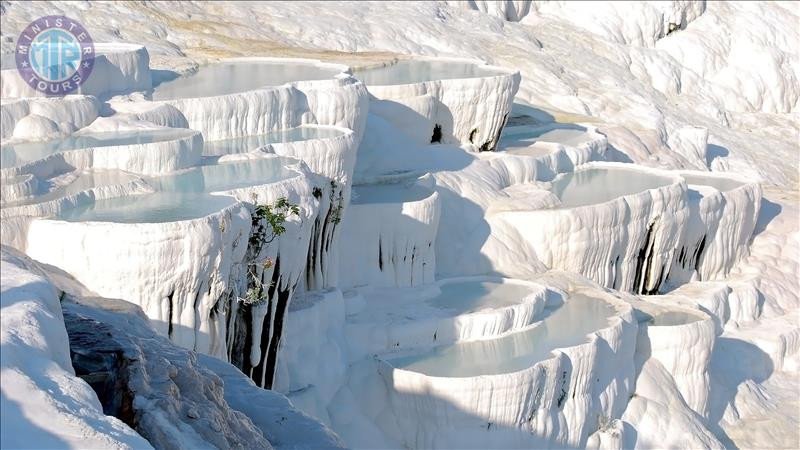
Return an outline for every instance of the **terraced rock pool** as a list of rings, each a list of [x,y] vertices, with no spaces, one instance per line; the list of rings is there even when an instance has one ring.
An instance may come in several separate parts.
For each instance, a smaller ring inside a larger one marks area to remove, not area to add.
[[[607,327],[611,318],[617,314],[615,308],[606,301],[580,294],[572,294],[566,302],[559,306],[545,308],[544,319],[526,330],[512,333],[501,338],[459,343],[439,347],[412,355],[386,358],[387,362],[397,368],[421,373],[429,376],[446,377],[468,377],[516,372],[530,367],[538,362],[550,358],[552,350],[574,346],[587,342],[587,334]]]
[[[351,204],[355,205],[372,204],[387,204],[419,201],[432,195],[432,190],[423,186],[410,182],[402,182],[398,183],[377,184],[363,185],[357,185],[353,187]]]
[[[488,77],[507,74],[501,71],[473,63],[457,61],[415,60],[402,60],[395,63],[384,66],[364,68],[358,68],[353,71],[354,76],[369,86],[396,85],[410,84],[438,80]]]
[[[531,287],[523,284],[511,283],[503,283],[488,281],[479,281],[464,281],[445,283],[440,286],[440,294],[424,301],[429,305],[440,309],[455,310],[461,313],[472,312],[488,308],[499,308],[518,304],[527,296],[534,292]]]
[[[621,197],[673,184],[673,179],[640,170],[623,168],[601,168],[593,167],[583,170],[579,170],[561,175],[553,181],[550,189],[561,201],[563,208],[570,208],[602,203]]]
[[[721,191],[728,191],[733,190],[744,185],[745,183],[729,178],[710,176],[706,176],[694,174],[680,174],[685,179],[687,184],[690,185],[709,186]]]
[[[92,203],[63,211],[59,216],[60,219],[76,222],[95,221],[126,223],[159,223],[200,218],[236,203],[236,199],[229,196],[211,195],[211,193],[258,185],[271,184],[297,175],[285,166],[295,162],[292,158],[270,157],[243,161],[202,166],[173,175],[161,177],[150,177],[145,180],[157,191],[154,193],[99,200]]]
[[[232,154],[248,152],[270,144],[303,141],[317,139],[327,139],[345,135],[347,133],[340,129],[332,127],[302,126],[284,130],[279,130],[263,134],[243,137],[205,142],[204,147],[204,155],[210,156]]]
[[[202,66],[194,73],[162,82],[153,88],[152,99],[156,101],[217,96],[249,91],[264,87],[277,86],[296,81],[306,81],[330,79],[342,71],[331,65],[317,65],[311,62],[255,60],[226,61]]]
[[[86,148],[121,146],[153,143],[173,140],[189,136],[195,132],[188,129],[150,129],[91,133],[43,142],[18,143],[0,147],[0,167],[5,168],[16,167],[27,163],[45,158],[57,153]]]

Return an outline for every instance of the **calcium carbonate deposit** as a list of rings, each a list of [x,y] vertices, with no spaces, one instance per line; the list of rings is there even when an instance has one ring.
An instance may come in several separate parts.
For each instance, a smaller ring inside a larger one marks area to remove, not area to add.
[[[800,448],[800,195],[798,189],[800,126],[800,8],[793,2],[562,2],[472,1],[303,3],[299,2],[2,2],[0,149],[1,448],[299,449],[314,448],[498,449],[503,448]],[[79,84],[68,95],[48,96],[44,81]],[[62,26],[74,22],[91,34],[91,45]],[[87,79],[48,77],[63,70],[81,76]]]

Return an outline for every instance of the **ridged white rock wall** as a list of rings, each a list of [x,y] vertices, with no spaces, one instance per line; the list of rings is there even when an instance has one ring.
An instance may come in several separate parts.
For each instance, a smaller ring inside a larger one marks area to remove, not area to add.
[[[659,326],[652,324],[640,327],[640,336],[637,342],[637,350],[659,361],[666,371],[670,374],[687,405],[701,416],[707,417],[709,410],[708,398],[710,389],[710,383],[708,369],[717,333],[713,320],[702,312],[689,310],[683,312],[692,317],[694,321]]]
[[[582,274],[604,286],[628,292],[655,293],[669,272],[675,250],[678,246],[689,215],[686,199],[686,186],[677,176],[672,184],[617,198],[600,204],[564,209],[548,209],[532,211],[516,211],[500,212],[492,217],[493,221],[503,222],[517,229],[524,239],[532,248],[538,260],[546,267]],[[504,250],[502,245],[491,241],[483,251],[490,260],[494,260],[494,255]],[[497,271],[514,271],[514,266],[497,266]]]
[[[272,203],[282,197],[299,206],[300,216],[289,215],[285,224],[287,231],[272,243],[254,250],[247,247],[252,225],[248,207],[239,202],[207,217],[176,222],[141,224],[126,224],[103,222],[68,222],[57,220],[35,220],[29,225],[25,252],[41,261],[63,268],[92,290],[105,297],[122,298],[141,306],[160,332],[182,346],[225,359],[229,357],[260,385],[270,384],[271,375],[267,369],[268,350],[277,351],[282,318],[293,291],[305,268],[306,252],[311,234],[311,220],[316,216],[318,204],[312,193],[313,176],[303,166],[297,166],[298,176],[276,183],[228,192],[242,202]],[[268,260],[274,261],[272,266],[257,264],[256,271],[263,283],[270,287],[268,301],[251,306],[240,303],[248,287],[251,264]]]
[[[504,283],[528,287],[532,291],[512,305],[453,315],[432,314],[426,317],[413,316],[413,320],[404,320],[396,323],[352,321],[347,324],[345,329],[350,358],[357,358],[369,355],[423,348],[469,341],[492,339],[523,329],[539,320],[548,298],[553,293],[540,284],[519,280],[485,276],[448,278],[429,285],[426,293],[419,292],[419,297],[431,297],[437,295],[440,287],[447,284],[474,281]],[[348,306],[348,313],[353,313],[355,301],[349,301]]]
[[[637,329],[631,308],[621,300],[610,300],[622,311],[609,327],[591,334],[588,343],[554,351],[553,357],[520,371],[505,374],[452,378],[434,377],[391,367],[388,363],[379,363],[379,369],[389,389],[390,407],[394,414],[403,445],[419,448],[434,448],[452,446],[467,448],[490,448],[502,442],[506,445],[528,447],[540,445],[585,446],[589,435],[597,429],[601,417],[616,417],[621,413],[627,402],[634,376],[633,358]]]
[[[351,204],[342,220],[341,251],[339,278],[339,287],[344,288],[363,285],[400,287],[417,286],[434,282],[435,256],[434,246],[439,224],[440,204],[437,193],[432,190],[434,182],[432,177],[428,176],[416,182],[431,189],[429,196],[419,200],[397,203]]]
[[[88,169],[118,169],[145,175],[154,175],[167,173],[199,165],[203,149],[203,139],[201,133],[189,129],[169,140],[146,143],[101,147],[89,147],[55,153],[42,159],[29,162],[17,167],[3,169],[0,173],[1,178],[18,176],[24,174],[32,174],[38,178],[44,179],[70,171]]]
[[[728,190],[717,189],[710,186],[690,187],[688,198],[691,214],[683,246],[677,255],[672,276],[680,280],[687,279],[695,269],[700,280],[720,280],[725,278],[736,263],[748,254],[749,243],[754,231],[761,205],[762,191],[760,184],[728,175],[719,175],[700,172],[680,172],[685,174],[739,185]]]
[[[434,127],[440,126],[442,143],[474,144],[481,151],[494,150],[499,141],[500,134],[506,122],[520,82],[520,73],[492,66],[485,67],[506,73],[478,78],[436,80],[409,84],[373,86],[368,87],[369,92],[375,99],[371,100],[371,105],[375,105],[375,113],[404,131],[419,144],[430,143],[434,133]],[[467,60],[454,60],[462,63],[467,62],[480,65],[482,62]],[[447,61],[440,58],[436,61]]]
[[[48,138],[24,119],[28,117],[43,119],[56,126],[56,135],[61,136],[70,134],[76,130],[86,127],[98,117],[100,110],[100,103],[94,96],[80,95],[69,95],[61,98],[36,98],[4,99],[0,108],[0,128],[2,132],[0,138],[5,139],[12,137],[16,140],[23,140],[40,141]]]

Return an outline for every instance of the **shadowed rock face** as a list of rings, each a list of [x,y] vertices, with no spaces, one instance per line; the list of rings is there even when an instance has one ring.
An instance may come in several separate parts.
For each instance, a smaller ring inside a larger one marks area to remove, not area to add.
[[[102,404],[104,413],[119,418],[150,442],[155,448],[172,449],[192,448],[200,439],[218,448],[259,449],[272,448],[261,432],[246,415],[231,408],[224,399],[223,382],[218,376],[197,362],[195,352],[178,347],[154,333],[134,316],[68,301],[61,302],[70,345],[70,356],[75,372],[93,388]]]
[[[129,388],[129,370],[136,361],[132,359],[132,355],[126,355],[124,346],[114,338],[110,327],[95,320],[65,311],[65,323],[69,338],[70,356],[76,375],[88,383],[97,394],[102,404],[104,413],[118,418],[136,430],[136,416],[133,406],[134,393]]]

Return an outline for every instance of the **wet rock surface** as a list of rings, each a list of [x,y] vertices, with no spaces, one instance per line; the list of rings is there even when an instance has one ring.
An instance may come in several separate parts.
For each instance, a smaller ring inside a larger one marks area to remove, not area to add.
[[[62,303],[65,323],[70,343],[70,355],[76,374],[90,384],[102,403],[104,413],[119,418],[148,440],[155,448],[170,449],[196,448],[211,445],[218,448],[263,449],[273,448],[261,432],[246,415],[231,408],[223,397],[224,385],[220,377],[198,363],[195,352],[172,345],[167,339],[157,335],[135,315],[102,309],[75,301],[68,296]],[[111,300],[111,309],[131,309]]]

